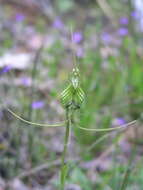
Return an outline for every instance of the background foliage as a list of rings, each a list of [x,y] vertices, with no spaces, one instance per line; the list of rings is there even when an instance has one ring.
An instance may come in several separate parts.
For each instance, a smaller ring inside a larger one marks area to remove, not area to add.
[[[86,96],[85,101],[80,111],[77,115],[77,119],[80,125],[87,128],[104,128],[115,127],[126,123],[135,119],[139,119],[139,124],[135,127],[129,128],[124,131],[108,133],[98,133],[84,132],[73,126],[73,131],[69,145],[70,171],[68,178],[67,189],[98,190],[111,190],[120,189],[141,190],[143,187],[142,177],[143,173],[142,164],[142,156],[143,132],[142,128],[143,88],[143,76],[142,35],[143,27],[142,23],[143,15],[141,8],[143,4],[138,1],[122,0],[118,1],[90,0],[79,1],[62,0],[58,1],[42,0],[40,2],[35,0],[26,1],[10,0],[6,1],[0,0],[0,40],[1,44],[0,53],[0,95],[1,99],[0,120],[0,185],[1,189],[9,188],[15,190],[19,189],[24,190],[32,189],[37,190],[48,189],[50,190],[58,188],[59,159],[63,148],[62,144],[64,131],[60,129],[33,128],[20,122],[11,116],[5,109],[6,106],[14,110],[25,118],[36,122],[53,123],[64,120],[64,112],[59,101],[59,94],[63,90],[67,83],[69,73],[72,69],[74,60],[73,54],[76,55],[76,60],[81,73],[81,84]],[[73,40],[71,40],[70,29],[72,25],[73,31]]]

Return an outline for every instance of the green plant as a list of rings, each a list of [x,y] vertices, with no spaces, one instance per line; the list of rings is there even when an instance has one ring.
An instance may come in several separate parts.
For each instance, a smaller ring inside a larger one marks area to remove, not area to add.
[[[24,119],[8,108],[7,109],[13,116],[22,121],[28,124],[41,127],[61,127],[65,125],[66,127],[64,142],[64,147],[62,155],[61,164],[61,176],[60,178],[61,190],[64,190],[66,178],[68,171],[68,163],[65,162],[66,158],[66,155],[68,147],[70,131],[72,124],[74,121],[74,115],[76,112],[76,110],[80,109],[81,105],[84,100],[84,93],[81,87],[80,86],[80,78],[79,69],[76,67],[74,67],[72,72],[70,78],[68,87],[61,93],[61,101],[64,107],[66,114],[66,120],[62,123],[52,124],[54,125],[47,124],[35,123]],[[113,128],[99,129],[91,128],[89,129],[81,126],[77,124],[76,127],[82,130],[88,131],[103,132],[115,130],[128,127],[129,126],[133,125],[136,121],[136,120],[127,124]]]

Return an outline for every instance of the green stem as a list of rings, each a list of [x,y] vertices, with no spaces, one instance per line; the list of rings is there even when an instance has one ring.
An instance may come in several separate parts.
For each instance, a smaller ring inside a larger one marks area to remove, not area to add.
[[[133,164],[132,164],[135,159],[136,153],[136,144],[134,144],[132,150],[128,164],[126,171],[124,175],[123,180],[121,185],[120,190],[126,190],[127,187],[129,182],[129,179],[132,173],[133,169],[134,169]]]
[[[61,160],[61,174],[60,178],[61,176],[60,181],[60,190],[64,190],[65,186],[65,184],[67,173],[67,168],[68,170],[67,166],[68,166],[66,162],[65,164],[65,160],[68,146],[70,133],[71,120],[71,116],[70,111],[69,109],[66,109],[66,119],[67,121],[65,134],[64,141],[64,147]]]

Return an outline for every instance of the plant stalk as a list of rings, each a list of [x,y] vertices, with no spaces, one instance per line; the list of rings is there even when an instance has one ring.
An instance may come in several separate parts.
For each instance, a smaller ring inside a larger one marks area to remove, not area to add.
[[[67,173],[68,167],[67,169],[68,164],[65,162],[66,156],[67,151],[68,147],[70,132],[71,120],[71,116],[69,108],[67,108],[66,111],[66,119],[67,121],[65,134],[64,141],[64,145],[61,161],[61,169],[60,184],[60,190],[64,190],[65,188],[65,184]]]

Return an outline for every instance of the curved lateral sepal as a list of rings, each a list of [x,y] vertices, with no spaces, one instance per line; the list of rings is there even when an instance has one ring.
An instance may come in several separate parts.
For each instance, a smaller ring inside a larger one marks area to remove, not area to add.
[[[6,108],[9,113],[10,113],[15,117],[21,121],[28,124],[37,126],[42,127],[64,127],[64,126],[66,122],[66,121],[62,123],[52,124],[48,124],[36,123],[26,120],[20,116],[18,115],[10,109],[8,108]]]
[[[82,130],[88,131],[101,132],[106,132],[110,131],[117,130],[132,126],[133,125],[138,121],[136,120],[133,121],[123,125],[112,128],[99,129],[95,129],[91,128],[91,130],[89,127],[89,129],[79,126],[76,127]]]

